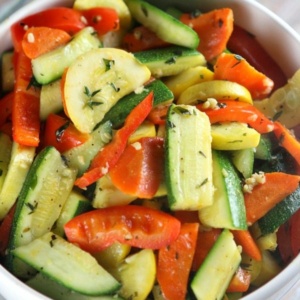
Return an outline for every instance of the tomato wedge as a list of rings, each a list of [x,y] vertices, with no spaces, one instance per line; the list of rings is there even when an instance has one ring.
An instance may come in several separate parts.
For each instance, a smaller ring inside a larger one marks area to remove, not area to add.
[[[115,206],[91,211],[80,215],[67,222],[64,227],[66,236],[69,241],[77,245],[84,250],[93,253],[98,252],[117,242],[130,245],[138,248],[159,249],[168,245],[176,239],[180,232],[181,224],[179,220],[168,214],[152,208],[135,205],[129,205],[125,206]]]

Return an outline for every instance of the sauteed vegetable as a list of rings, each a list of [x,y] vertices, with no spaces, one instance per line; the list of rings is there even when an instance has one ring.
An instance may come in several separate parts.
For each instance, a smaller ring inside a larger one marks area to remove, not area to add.
[[[13,47],[2,54],[2,97],[0,101],[0,262],[14,275],[33,288],[54,299],[238,299],[263,285],[279,273],[299,253],[300,241],[298,236],[300,199],[300,145],[298,132],[300,109],[299,94],[300,70],[288,79],[277,64],[248,32],[235,24],[233,11],[226,7],[207,12],[183,12],[173,7],[166,12],[142,0],[111,1],[103,0],[75,0],[72,8],[60,7],[49,8],[20,20],[11,27]]]

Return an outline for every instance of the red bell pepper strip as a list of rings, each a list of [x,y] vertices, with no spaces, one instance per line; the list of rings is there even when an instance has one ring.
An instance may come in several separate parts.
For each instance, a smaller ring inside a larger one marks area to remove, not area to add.
[[[39,112],[40,104],[40,89],[32,85],[31,84],[32,77],[31,60],[25,55],[23,51],[20,52],[16,53],[15,66],[15,88],[12,109],[13,138],[18,143],[25,146],[31,146],[36,147],[39,145],[40,123],[40,110]]]
[[[165,299],[171,299],[182,300],[186,299],[188,281],[192,263],[196,247],[197,235],[198,235],[199,223],[183,223],[180,232],[176,240],[165,247],[161,248],[158,252],[157,273],[157,279],[163,295]]]
[[[153,107],[147,118],[149,121],[156,125],[161,125],[165,124],[167,113],[170,105],[169,104],[167,105],[160,105]]]
[[[95,157],[92,161],[91,166],[83,176],[79,178],[75,181],[75,185],[81,188],[84,188],[101,178],[104,175],[109,172],[112,167],[115,166],[121,155],[124,151],[126,147],[128,139],[130,136],[140,125],[146,118],[152,108],[153,102],[153,92],[150,92],[130,113],[127,117],[125,121],[124,125],[121,129],[117,130],[111,142],[102,149]]]
[[[63,7],[53,7],[34,14],[26,17],[11,26],[11,31],[12,39],[15,51],[19,52],[22,47],[21,46],[23,37],[27,29],[31,27],[38,27],[43,26],[63,30],[72,35],[84,28],[86,25],[83,20],[80,12],[75,10],[71,8]]]
[[[299,254],[300,250],[300,210],[299,210],[295,212],[289,221],[290,225],[290,238],[291,242],[290,242],[293,255],[293,257],[295,257]]]
[[[233,13],[232,9],[228,8],[219,8],[221,9],[216,9],[209,12],[200,14],[186,13],[181,15],[180,20],[187,25],[193,28],[197,32],[200,39],[200,43],[198,49],[205,57],[207,61],[210,61],[222,53],[226,48],[227,43],[233,30],[233,26],[234,20]]]
[[[112,167],[109,173],[111,179],[113,183],[118,189],[127,194],[134,195],[139,198],[152,199],[157,191],[162,180],[164,155],[164,139],[157,137],[145,137],[140,139],[136,142],[127,146],[120,158],[114,167]]]
[[[214,79],[227,80],[239,83],[248,89],[253,99],[262,99],[268,96],[271,92],[274,86],[274,82],[268,77],[264,74],[260,72],[250,65],[249,62],[239,55],[228,53],[223,53],[219,55],[214,66]]]
[[[207,114],[212,124],[222,122],[239,122],[246,123],[260,133],[265,133],[273,131],[274,127],[274,123],[270,120],[254,106],[248,103],[240,101],[228,100],[223,100],[219,102],[218,108],[214,109],[214,108],[205,109],[202,104],[198,104],[197,108]]]
[[[14,96],[14,94],[13,92],[9,92],[11,93],[5,95],[0,101],[0,126],[4,125],[11,117],[12,109],[12,104]]]
[[[86,142],[90,138],[89,134],[85,134],[78,131],[74,125],[70,121],[70,120],[61,116],[53,114],[50,114],[46,120],[44,132],[43,137],[43,147],[50,146],[50,145],[55,147],[58,151],[62,153],[82,144]]]
[[[5,255],[5,251],[7,248],[9,242],[9,238],[12,225],[16,206],[15,204],[9,211],[2,221],[1,225],[0,226],[0,255],[4,256]]]
[[[168,245],[174,241],[178,236],[180,231],[181,225],[180,221],[171,215],[155,209],[143,206],[130,205],[124,206],[114,206],[90,211],[77,216],[66,223],[64,228],[67,239],[72,243],[77,245],[84,250],[93,253],[101,251],[116,242],[127,244],[137,248],[159,249]]]
[[[118,30],[120,25],[119,22],[119,18],[117,13],[115,9],[106,7],[94,7],[96,8],[92,8],[85,10],[81,11],[81,13],[86,20],[88,26],[92,26],[97,32],[100,36],[112,31]]]
[[[291,241],[290,221],[289,219],[287,222],[280,226],[277,232],[277,240],[278,248],[282,261],[283,259],[284,264],[286,264],[290,263],[295,256],[292,250]],[[299,251],[297,254],[298,255]]]
[[[33,59],[45,53],[65,44],[72,38],[67,32],[60,29],[55,29],[48,27],[30,27],[26,32],[22,40],[22,48],[26,56]]]
[[[247,221],[248,225],[251,225],[262,217],[279,202],[292,193],[298,188],[300,181],[300,176],[288,174],[280,172],[275,172],[271,173],[265,173],[265,183],[257,184],[253,189],[251,193],[246,192],[244,195],[245,204]]]
[[[300,164],[300,143],[285,126],[280,123],[276,121],[275,124],[274,133],[278,140],[280,145],[286,149],[294,158],[299,166]]]
[[[264,74],[270,78],[274,81],[274,90],[275,90],[283,86],[287,83],[287,79],[285,75],[282,70],[277,63],[266,51],[261,45],[258,41],[255,36],[239,26],[235,24],[233,31],[229,39],[227,46],[229,50],[236,54],[238,54],[245,58],[253,67]]]

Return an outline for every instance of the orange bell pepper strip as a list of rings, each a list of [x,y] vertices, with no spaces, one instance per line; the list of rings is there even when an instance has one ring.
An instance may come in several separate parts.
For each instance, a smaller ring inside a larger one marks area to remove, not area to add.
[[[265,173],[265,183],[255,185],[251,193],[245,192],[244,197],[246,210],[246,214],[247,222],[249,226],[251,225],[262,217],[278,203],[290,194],[294,192],[299,186],[300,180],[300,176],[288,174],[280,172],[275,172],[271,173]]]
[[[242,251],[255,260],[260,261],[261,261],[262,257],[260,250],[257,245],[255,241],[249,231],[250,230],[233,230],[231,231],[234,237],[235,242],[239,245],[242,246]]]
[[[71,37],[68,33],[64,31],[59,29],[55,29],[48,27],[30,27],[26,32],[22,40],[22,48],[25,54],[28,58],[33,59],[56,48],[65,44],[70,41]]]
[[[216,241],[221,232],[221,229],[215,228],[211,228],[206,230],[202,229],[199,230],[198,235],[197,244],[196,248],[192,265],[192,269],[193,271],[197,271],[205,259],[209,252],[212,247]]]
[[[130,113],[126,119],[123,127],[117,130],[111,142],[104,147],[95,157],[92,161],[91,165],[87,171],[83,176],[79,178],[75,181],[75,185],[81,188],[85,188],[99,179],[104,175],[109,172],[112,167],[115,166],[126,147],[129,136],[137,129],[146,118],[152,108],[153,102],[153,92],[150,92]]]
[[[168,245],[158,250],[157,269],[157,279],[163,295],[165,299],[171,299],[182,300],[186,299],[187,287],[190,272],[196,245],[199,226],[199,223],[185,223],[181,225],[181,229],[177,239]]]
[[[228,293],[232,293],[237,292],[242,293],[248,291],[251,281],[251,273],[248,271],[240,267],[239,266],[231,281],[226,291]]]
[[[159,249],[165,247],[174,241],[178,236],[180,232],[181,224],[179,220],[169,214],[159,210],[143,206],[135,205],[127,205],[123,206],[115,206],[98,209],[78,215],[66,223],[64,227],[67,239],[72,243],[76,244],[82,249],[91,253],[95,253],[105,249],[114,243],[117,242],[133,246],[138,248]]]
[[[242,85],[248,89],[253,99],[260,99],[264,98],[269,95],[272,90],[274,86],[273,80],[257,70],[252,66],[242,57],[238,55],[229,53],[222,53],[217,59],[214,68],[214,78],[217,79],[226,80],[236,82]]]
[[[122,43],[122,47],[126,50],[130,52],[136,52],[148,50],[156,48],[160,48],[165,47],[169,45],[170,44],[160,39],[155,33],[144,26],[139,26],[134,28],[133,27],[132,31],[126,33],[123,39]]]
[[[43,134],[43,147],[50,146],[50,145],[55,147],[58,151],[62,153],[82,144],[86,142],[90,138],[89,134],[82,133],[76,129],[76,127],[72,124],[70,120],[61,116],[53,114],[50,114],[47,119],[45,124],[45,128]]]
[[[196,107],[207,114],[212,124],[222,122],[241,122],[246,123],[260,133],[267,133],[273,131],[274,127],[274,123],[270,120],[254,106],[248,103],[240,101],[228,100],[219,101],[218,107],[215,109],[213,108],[205,109],[202,104],[198,104]]]
[[[22,43],[23,37],[26,32],[26,30],[32,27],[38,27],[43,26],[58,29],[65,30],[68,34],[73,35],[82,29],[87,25],[83,22],[81,13],[71,8],[63,7],[52,7],[54,8],[49,8],[37,13],[33,14],[29,16],[25,17],[11,26],[11,34],[14,47],[15,51],[18,52],[22,49]]]
[[[164,156],[164,139],[157,137],[145,137],[140,139],[136,142],[127,146],[117,163],[110,169],[109,174],[113,183],[118,189],[127,194],[134,195],[139,198],[152,199],[157,191],[162,180]]]
[[[206,13],[200,14],[191,13],[191,14],[186,13],[181,15],[180,20],[185,24],[193,28],[197,32],[200,39],[200,43],[198,49],[205,57],[208,62],[215,58],[223,52],[226,48],[227,43],[232,33],[234,20],[233,15],[233,11],[229,8],[222,8],[220,9],[216,9]]]
[[[287,83],[287,77],[277,63],[261,45],[253,34],[250,33],[241,27],[235,24],[233,31],[231,35],[227,44],[228,49],[232,52],[240,55],[246,59],[253,67],[270,78],[274,81],[274,90],[275,90],[283,86]]]
[[[12,111],[12,104],[13,102],[14,94],[15,93],[11,92],[7,94],[2,98],[0,100],[0,126],[4,125],[11,117]]]
[[[22,145],[36,147],[39,145],[40,123],[40,89],[31,84],[33,76],[31,65],[31,60],[25,55],[23,51],[16,53],[15,66],[15,82],[14,97],[12,107],[12,114],[13,136],[14,141]]]
[[[300,143],[286,127],[279,122],[276,121],[275,124],[274,133],[278,140],[280,145],[286,149],[294,158],[299,166],[300,164]]]

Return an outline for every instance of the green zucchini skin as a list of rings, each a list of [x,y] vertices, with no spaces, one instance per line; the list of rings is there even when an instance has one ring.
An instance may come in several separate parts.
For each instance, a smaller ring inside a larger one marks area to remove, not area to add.
[[[199,218],[203,225],[219,228],[224,228],[236,230],[246,230],[247,228],[246,215],[243,192],[242,191],[242,183],[238,173],[234,167],[225,151],[213,150],[212,156],[213,160],[213,183],[215,188],[214,197],[214,201],[212,205],[199,210]]]
[[[43,275],[48,276],[58,283],[71,290],[85,295],[92,296],[110,295],[116,292],[120,287],[120,283],[98,263],[96,259],[89,253],[83,250],[50,231],[35,239],[26,245],[18,247],[13,250],[13,254],[18,258],[42,273]]]
[[[125,96],[116,103],[105,115],[103,119],[100,124],[110,121],[113,128],[118,128],[123,125],[124,122],[130,111],[146,97],[151,90],[154,94],[154,100],[153,107],[161,104],[168,103],[173,101],[173,94],[169,88],[160,80],[155,80],[145,86],[145,87],[141,93],[137,93],[133,92]]]
[[[196,296],[197,299],[210,299],[219,300],[223,299],[227,287],[234,273],[238,267],[241,261],[240,251],[233,238],[232,233],[228,229],[224,229],[211,249],[192,280],[191,284],[191,288]]]
[[[203,55],[197,50],[179,46],[170,46],[164,48],[147,50],[133,53],[134,55],[140,62],[148,67],[153,77],[157,78],[179,74],[181,72],[191,67],[200,66],[206,66],[206,61]]]
[[[183,46],[190,48],[197,48],[199,44],[199,37],[197,33],[191,28],[178,20],[171,15],[145,1],[139,0],[125,0],[126,3],[134,19],[157,34],[161,39],[172,44]]]
[[[30,278],[36,271],[28,265],[14,256],[12,251],[17,247],[27,244],[45,233],[50,231],[52,227],[59,215],[63,205],[72,189],[74,184],[77,172],[67,167],[59,152],[53,147],[46,147],[37,155],[32,164],[19,195],[13,220],[10,235],[7,254],[4,259],[6,268],[16,276],[23,279]]]

